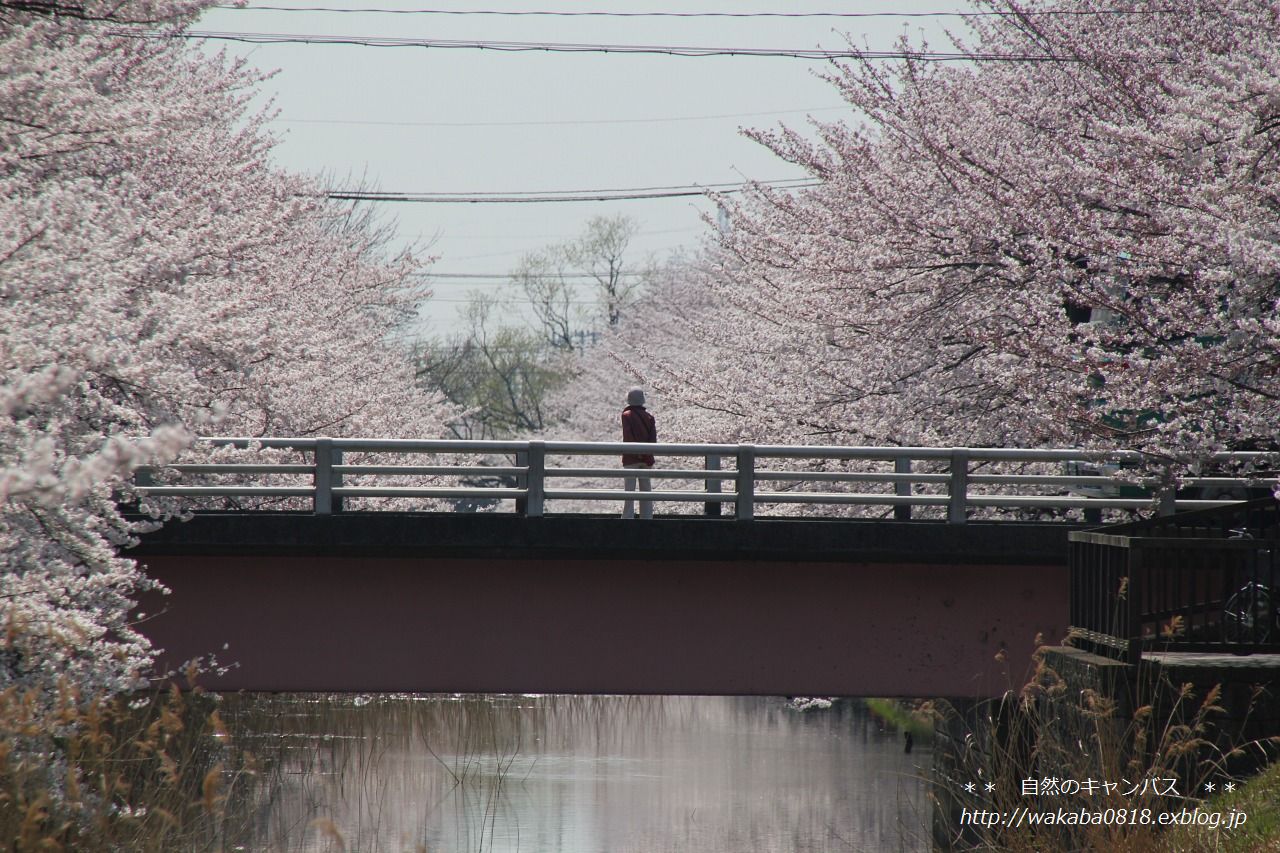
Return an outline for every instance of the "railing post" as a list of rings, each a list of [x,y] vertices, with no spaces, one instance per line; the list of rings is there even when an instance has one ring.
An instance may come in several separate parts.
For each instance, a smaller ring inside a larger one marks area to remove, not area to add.
[[[524,514],[528,517],[540,517],[544,515],[545,474],[545,444],[540,441],[530,441],[527,456],[528,473],[527,478],[527,496]]]
[[[1176,489],[1172,486],[1158,491],[1157,516],[1170,516],[1176,514]]]
[[[967,507],[967,490],[969,449],[952,449],[950,463],[948,522],[952,524],[962,524],[966,523]]]
[[[704,505],[704,515],[710,517],[719,517],[722,513],[722,506],[720,501],[706,501]],[[707,454],[705,458],[705,470],[717,472],[721,470],[721,457],[717,454]],[[721,479],[709,479],[704,481],[705,491],[710,494],[720,494],[722,490]]]
[[[1136,672],[1141,662],[1143,649],[1142,624],[1142,600],[1145,563],[1143,550],[1137,542],[1131,540],[1126,562],[1127,578],[1125,585],[1126,600],[1124,604],[1125,623],[1123,632],[1126,640],[1126,663]]]
[[[736,454],[737,473],[736,484],[736,520],[751,520],[754,516],[755,464],[754,446],[750,445],[739,445]]]
[[[318,515],[331,515],[333,510],[333,497],[332,493],[333,477],[333,455],[332,438],[317,438],[314,453],[314,460],[315,464],[313,481],[315,490],[314,497],[314,512]]]
[[[894,517],[896,521],[907,521],[911,519],[913,506],[909,503],[894,504]],[[910,474],[912,470],[912,463],[909,457],[896,457],[894,461],[894,473],[899,474]],[[910,481],[897,481],[895,485],[895,495],[908,498],[912,495],[913,485]]]
[[[344,506],[344,500],[342,496],[338,495],[332,495],[331,500],[331,508],[333,513],[339,513],[343,512]],[[332,465],[337,466],[343,464],[344,458],[344,452],[338,448],[331,451]],[[331,474],[331,485],[334,487],[339,487],[343,485],[343,474],[334,470]]]
[[[527,450],[516,451],[514,455],[514,462],[517,467],[526,466],[529,464],[529,455]],[[517,497],[515,500],[515,512],[519,515],[525,515],[527,512],[527,497]],[[516,481],[515,485],[517,489],[528,489],[529,477],[524,474],[516,475]]]

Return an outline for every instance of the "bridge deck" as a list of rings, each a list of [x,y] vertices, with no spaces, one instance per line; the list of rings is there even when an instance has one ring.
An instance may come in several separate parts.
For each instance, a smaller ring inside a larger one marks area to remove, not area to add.
[[[189,523],[166,525],[133,552],[174,594],[142,603],[155,614],[145,627],[171,663],[230,644],[219,656],[241,666],[210,686],[264,690],[986,696],[1022,682],[1037,633],[1050,642],[1060,639],[1067,623],[1066,526],[768,519],[742,523],[731,519],[663,518],[646,521],[599,517],[525,518],[493,515],[245,513],[201,515]]]

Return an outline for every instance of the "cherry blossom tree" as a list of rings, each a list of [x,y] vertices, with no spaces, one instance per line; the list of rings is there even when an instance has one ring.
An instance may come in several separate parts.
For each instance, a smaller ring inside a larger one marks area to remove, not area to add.
[[[61,679],[92,693],[127,689],[147,674],[152,651],[129,621],[133,597],[149,581],[121,551],[142,527],[119,514],[118,505],[131,498],[128,476],[135,467],[173,459],[199,431],[259,435],[439,436],[450,409],[415,387],[409,357],[390,342],[394,330],[424,296],[413,256],[387,252],[384,233],[358,211],[329,202],[316,181],[282,172],[268,161],[273,141],[248,103],[261,79],[241,66],[169,38],[205,5],[177,0],[93,1],[72,6],[0,4],[0,239],[0,618],[7,632],[0,653],[0,688],[16,685],[51,692]]]
[[[718,298],[706,284],[712,271],[705,266],[705,259],[675,255],[653,272],[647,289],[616,328],[607,331],[601,340],[578,356],[573,367],[574,379],[551,399],[564,421],[547,432],[548,436],[570,440],[620,441],[619,415],[630,387],[644,386],[651,406],[660,416],[662,440],[706,442],[770,442],[772,424],[743,416],[751,407],[746,387],[732,410],[724,411],[715,400],[720,391],[731,393],[719,379],[731,362],[743,356],[732,336],[712,334],[710,327],[728,318],[731,307]],[[702,378],[713,375],[710,385]]]
[[[821,181],[800,192],[756,186],[740,201],[723,198],[731,223],[707,258],[707,271],[690,286],[709,288],[721,310],[710,320],[678,318],[707,342],[692,359],[661,352],[634,363],[636,370],[717,419],[768,425],[769,440],[837,443],[1080,444],[1141,449],[1164,463],[1186,466],[1211,451],[1271,443],[1279,407],[1280,329],[1277,318],[1277,145],[1280,141],[1280,10],[1262,0],[1109,3],[1071,1],[984,3],[959,47],[975,60],[955,66],[910,59],[889,68],[873,60],[833,68],[828,78],[851,106],[849,121],[813,124],[812,136],[784,128],[750,135]]]

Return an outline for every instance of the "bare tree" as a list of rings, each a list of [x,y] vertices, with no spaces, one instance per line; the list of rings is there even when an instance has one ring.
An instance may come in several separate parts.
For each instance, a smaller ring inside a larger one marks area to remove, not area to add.
[[[627,251],[640,225],[632,218],[620,216],[591,218],[580,237],[525,255],[510,273],[510,285],[504,295],[473,294],[461,317],[461,328],[452,335],[420,348],[417,357],[419,382],[440,392],[463,412],[449,427],[461,438],[502,438],[539,432],[558,419],[547,402],[575,378],[573,351],[582,349],[604,329],[616,327],[656,272],[653,262],[633,263]],[[520,305],[528,322],[504,321],[501,315],[515,316]]]
[[[524,255],[511,273],[511,281],[528,302],[539,327],[538,333],[547,346],[555,350],[568,351],[573,348],[573,333],[582,323],[583,313],[575,303],[574,287],[568,278],[562,247],[551,247],[546,250]]]
[[[656,266],[651,259],[634,260],[627,254],[632,240],[639,230],[639,222],[633,218],[619,215],[591,217],[580,237],[524,256],[511,275],[512,282],[523,297],[531,304],[534,315],[549,346],[568,351],[589,334],[618,327],[625,312],[635,301],[653,277]]]
[[[570,266],[589,276],[594,285],[598,313],[609,328],[617,327],[625,310],[633,304],[641,291],[654,274],[654,264],[648,260],[635,264],[626,256],[631,241],[640,227],[635,219],[624,216],[605,217],[597,216],[590,219],[583,235],[565,247],[565,256]]]

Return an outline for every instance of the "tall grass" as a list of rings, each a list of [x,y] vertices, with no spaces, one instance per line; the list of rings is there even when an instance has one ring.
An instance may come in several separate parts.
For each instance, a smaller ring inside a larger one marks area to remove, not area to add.
[[[935,840],[952,850],[1047,851],[1105,850],[1123,853],[1159,853],[1185,850],[1185,838],[1160,827],[1158,814],[1198,806],[1209,782],[1219,783],[1258,766],[1276,755],[1280,737],[1234,743],[1231,732],[1242,730],[1265,688],[1255,686],[1243,719],[1228,721],[1220,686],[1198,688],[1156,677],[1140,682],[1081,687],[1080,680],[1069,681],[1047,663],[1042,649],[1036,656],[1033,677],[1023,690],[965,710],[945,701],[927,704],[938,729],[950,736],[950,747],[937,767]],[[1127,821],[1082,825],[962,825],[961,814],[965,808],[1016,814],[1018,810],[1079,812],[1125,811]],[[1043,793],[1045,779],[1057,780],[1056,794]]]
[[[51,706],[41,704],[35,694],[11,689],[0,693],[0,836],[9,850],[126,850],[130,851],[221,850],[238,845],[248,828],[240,817],[260,769],[252,756],[231,746],[214,697],[176,686],[141,697],[85,698],[65,687]]]

